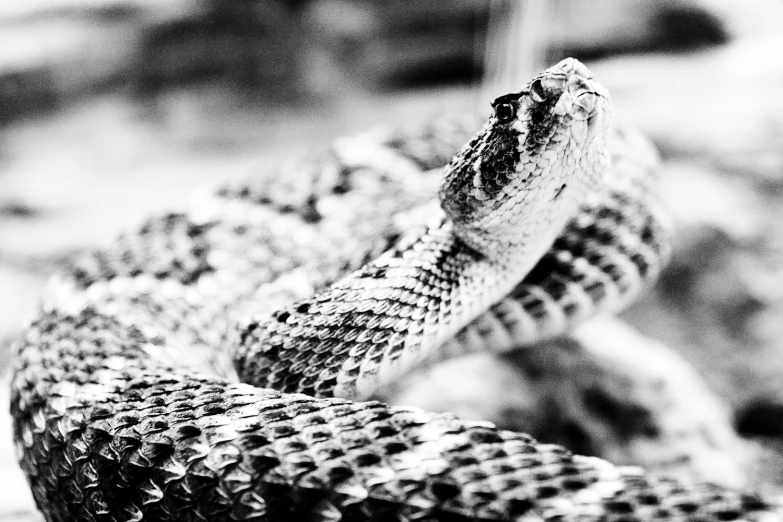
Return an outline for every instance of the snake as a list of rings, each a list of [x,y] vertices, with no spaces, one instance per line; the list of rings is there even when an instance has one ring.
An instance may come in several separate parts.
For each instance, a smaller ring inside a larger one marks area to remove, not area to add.
[[[372,400],[376,390],[409,371],[444,358],[485,350],[505,352],[563,333],[596,313],[619,310],[656,277],[667,257],[669,228],[655,192],[655,169],[627,133],[612,128],[613,105],[609,93],[580,61],[569,58],[537,75],[521,91],[498,97],[482,129],[452,156],[465,134],[463,127],[434,126],[414,136],[369,134],[339,142],[329,155],[297,158],[254,178],[199,193],[186,211],[158,216],[106,248],[85,254],[51,281],[40,308],[14,346],[11,404],[16,452],[38,508],[47,521],[555,521],[781,521],[779,508],[754,493],[652,475],[632,466],[618,466],[479,421]]]

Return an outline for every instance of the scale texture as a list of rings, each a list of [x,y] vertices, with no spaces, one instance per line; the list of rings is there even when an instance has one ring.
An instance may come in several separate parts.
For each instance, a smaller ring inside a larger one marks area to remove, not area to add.
[[[187,213],[159,216],[104,250],[87,255],[52,283],[45,302],[16,347],[11,407],[18,455],[38,505],[47,520],[321,521],[620,520],[781,520],[780,513],[755,495],[647,476],[636,468],[620,467],[484,423],[373,402],[358,402],[380,385],[416,365],[475,350],[507,350],[558,334],[597,312],[618,310],[653,279],[667,256],[667,229],[654,195],[654,159],[643,143],[615,131],[609,145],[611,106],[607,93],[580,63],[568,59],[538,76],[523,91],[498,98],[491,118],[477,136],[450,158],[469,135],[464,126],[442,124],[406,134],[368,135],[338,143],[328,157],[298,159],[257,179],[200,195]],[[431,202],[441,181],[442,208]]]

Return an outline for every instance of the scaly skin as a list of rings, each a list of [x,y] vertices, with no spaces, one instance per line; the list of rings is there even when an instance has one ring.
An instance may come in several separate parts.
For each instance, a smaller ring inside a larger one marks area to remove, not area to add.
[[[20,461],[39,507],[48,521],[85,520],[374,520],[779,520],[779,514],[756,497],[707,485],[684,485],[643,476],[637,469],[618,467],[485,424],[381,404],[274,391],[234,382],[228,354],[239,346],[239,370],[288,388],[327,394],[331,386],[318,387],[289,376],[308,375],[307,365],[327,363],[332,345],[296,351],[280,368],[268,366],[275,343],[262,344],[260,332],[290,324],[293,317],[314,302],[324,311],[326,300],[304,298],[314,288],[322,295],[348,294],[323,286],[351,267],[365,266],[337,283],[344,288],[366,278],[382,282],[392,271],[411,268],[391,262],[413,254],[390,254],[364,264],[398,240],[407,220],[415,221],[433,175],[420,172],[436,154],[422,154],[414,139],[381,144],[369,155],[388,158],[387,168],[340,155],[273,173],[273,178],[224,189],[200,202],[187,214],[160,217],[105,251],[88,256],[52,286],[44,306],[17,346],[11,406]],[[602,175],[603,144],[567,169],[569,191],[554,195],[564,181],[541,181],[548,199],[533,211],[535,246],[516,240],[513,226],[494,236],[486,207],[506,213],[517,193],[493,190],[516,176],[517,166],[492,179],[508,161],[505,154],[477,164],[475,143],[458,154],[447,171],[445,190],[457,196],[457,210],[448,205],[429,233],[403,233],[403,245],[432,244],[418,253],[457,252],[456,258],[440,258],[460,272],[478,266],[493,272],[502,284],[470,287],[491,292],[480,300],[493,307],[484,313],[476,307],[460,316],[472,321],[447,342],[444,352],[478,349],[490,340],[497,350],[552,334],[598,310],[616,308],[656,273],[665,254],[665,231],[645,184],[649,169],[615,156],[615,169]],[[496,142],[495,152],[527,143],[518,137],[561,135],[570,129],[554,111],[565,88],[560,80],[593,82],[580,64],[567,62],[541,76],[524,91],[499,103],[518,103],[518,134],[509,143]],[[501,276],[497,266],[511,262],[501,253],[513,250],[527,259],[523,283]],[[525,135],[526,106],[546,105],[555,122]],[[348,380],[344,394],[364,393],[379,381],[365,378],[366,389]],[[573,136],[603,140],[607,131],[577,130]],[[582,188],[601,180],[607,187],[584,197]],[[491,141],[498,122],[492,119],[482,134]],[[571,219],[563,230],[550,230],[548,223]],[[554,200],[564,213],[546,214]],[[409,327],[407,340],[425,338]],[[436,327],[432,345],[447,334]],[[450,227],[466,232],[456,241]],[[426,141],[437,151],[438,137]],[[287,306],[268,317],[278,304]]]
[[[244,330],[238,356],[238,370],[243,381],[288,392],[298,391],[316,396],[367,398],[382,381],[387,381],[410,369],[496,302],[511,292],[544,254],[568,221],[598,188],[609,165],[608,141],[611,117],[611,102],[607,93],[577,61],[565,61],[534,79],[521,93],[507,95],[495,101],[496,113],[479,134],[461,149],[445,169],[439,197],[444,213],[435,215],[433,223],[405,236],[394,248],[309,299],[295,303],[271,317],[254,321]]]

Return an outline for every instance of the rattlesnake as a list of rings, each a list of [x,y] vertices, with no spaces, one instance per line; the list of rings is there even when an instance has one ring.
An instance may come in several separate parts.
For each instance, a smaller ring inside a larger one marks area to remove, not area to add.
[[[376,386],[431,358],[479,349],[503,350],[559,333],[597,311],[618,309],[657,273],[666,254],[666,230],[653,193],[654,176],[615,140],[614,167],[609,167],[611,103],[608,94],[581,63],[569,58],[536,77],[523,91],[497,98],[487,125],[448,163],[441,187],[442,210],[429,202],[439,175],[432,172],[452,144],[448,133],[425,139],[366,139],[338,149],[330,160],[296,161],[257,181],[226,186],[199,199],[189,212],[154,219],[110,248],[82,258],[68,274],[53,281],[41,310],[16,346],[11,404],[18,455],[38,506],[48,520],[379,520],[779,520],[779,514],[758,497],[707,485],[687,485],[570,452],[488,424],[364,401]]]

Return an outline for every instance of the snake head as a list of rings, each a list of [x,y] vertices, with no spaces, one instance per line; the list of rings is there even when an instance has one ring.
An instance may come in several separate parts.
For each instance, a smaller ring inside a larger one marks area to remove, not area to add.
[[[492,102],[493,114],[478,135],[458,152],[446,169],[440,192],[441,205],[454,224],[455,233],[468,245],[487,255],[523,248],[540,241],[555,240],[551,229],[563,225],[592,187],[596,185],[609,164],[608,141],[612,108],[608,93],[582,63],[569,57],[535,77],[522,91],[501,96]]]

